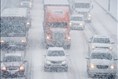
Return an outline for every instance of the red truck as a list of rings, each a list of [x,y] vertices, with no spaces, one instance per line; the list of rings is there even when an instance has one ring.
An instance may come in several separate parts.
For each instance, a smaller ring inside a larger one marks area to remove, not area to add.
[[[44,0],[44,25],[43,23],[44,28],[44,32],[46,47],[47,49],[50,46],[62,47],[66,48],[70,48],[71,43],[70,30],[70,24],[69,26],[70,20],[70,10],[68,1],[64,0],[66,1],[60,0]]]

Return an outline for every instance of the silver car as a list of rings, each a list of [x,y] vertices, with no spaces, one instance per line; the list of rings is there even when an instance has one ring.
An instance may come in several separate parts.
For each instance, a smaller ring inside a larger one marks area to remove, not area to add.
[[[109,76],[107,77],[111,76],[110,77],[112,76],[112,79],[113,79],[114,76],[115,78],[117,71],[117,65],[116,60],[117,60],[114,55],[114,53],[106,50],[96,50],[92,51],[90,54],[89,52],[89,56],[87,58],[87,72],[89,77],[102,76]]]
[[[49,49],[48,47],[47,54],[45,56],[44,69],[46,71],[50,70],[49,71],[57,69],[55,70],[57,71],[59,69],[66,71],[68,71],[68,63],[67,59],[66,54],[63,48],[59,47],[50,47]]]
[[[72,14],[71,17],[70,25],[72,30],[77,30],[75,29],[79,30],[80,28],[82,31],[85,27],[84,16],[79,14]]]
[[[28,64],[29,63],[25,60],[24,59],[24,58],[21,53],[8,53],[4,55],[1,65],[1,69],[2,77],[8,78],[13,77],[11,78],[20,77],[26,77],[26,75],[28,68],[27,70],[28,66],[27,68]]]
[[[112,50],[113,49],[113,45],[114,43],[115,42],[111,41],[111,38],[107,36],[100,35],[96,35],[92,37],[91,37],[89,41],[89,49],[90,51],[96,49],[107,49]]]

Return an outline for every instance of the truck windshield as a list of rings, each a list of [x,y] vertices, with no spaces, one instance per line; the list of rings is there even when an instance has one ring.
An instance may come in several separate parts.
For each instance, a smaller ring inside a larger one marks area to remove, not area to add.
[[[84,19],[81,17],[71,17],[71,20],[74,21],[82,21]]]
[[[0,31],[1,35],[0,36],[5,37],[17,37],[15,36],[20,37],[25,36],[26,32],[26,20],[24,19],[17,19],[13,18],[15,19],[11,18],[2,18],[1,20],[1,24]]]
[[[75,8],[90,8],[90,3],[75,3]]]
[[[51,23],[48,23],[48,26],[56,28],[66,28],[67,27],[67,23],[65,22],[55,22]]]

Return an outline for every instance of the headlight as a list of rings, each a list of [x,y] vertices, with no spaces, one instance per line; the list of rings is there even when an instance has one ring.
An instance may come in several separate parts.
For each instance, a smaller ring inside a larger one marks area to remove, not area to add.
[[[22,43],[25,43],[26,41],[26,39],[21,40]]]
[[[111,65],[110,68],[113,69],[115,68],[114,65]]]
[[[29,21],[28,23],[27,21],[27,25],[30,25]]]
[[[94,69],[96,67],[94,66],[96,65],[92,64],[91,63],[90,68]]]
[[[112,50],[112,47],[109,47],[110,50]]]
[[[20,71],[24,71],[25,69],[24,65],[21,65],[19,69]]]
[[[83,23],[80,23],[81,26],[83,26]]]
[[[66,61],[63,61],[62,64],[66,64]]]
[[[70,24],[69,22],[70,26],[72,25],[71,21]]]
[[[51,62],[47,60],[46,62],[47,64],[51,64]]]
[[[4,40],[0,40],[1,43],[4,43]]]
[[[69,40],[72,38],[69,36],[66,38]]]
[[[47,35],[46,39],[50,40],[50,36]]]
[[[90,13],[88,16],[91,17]]]
[[[7,69],[5,66],[1,68],[1,70],[6,71]]]
[[[92,45],[92,49],[95,49],[97,47],[93,46]]]

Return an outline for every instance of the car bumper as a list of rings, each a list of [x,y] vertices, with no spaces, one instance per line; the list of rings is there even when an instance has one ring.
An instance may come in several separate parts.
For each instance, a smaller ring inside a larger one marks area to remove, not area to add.
[[[1,76],[4,77],[23,77],[25,75],[24,72],[25,71],[2,71],[1,74],[2,72]]]
[[[100,70],[89,70],[88,73],[89,74],[93,76],[96,76],[94,75],[98,76],[97,75],[100,76],[112,75],[116,75],[116,70],[109,70],[101,69],[103,70],[98,69]]]
[[[53,41],[49,41],[47,40],[46,42],[48,46],[55,46],[62,47],[66,46],[71,45],[71,42],[70,41],[72,40],[66,41],[59,43]]]
[[[9,48],[7,49],[12,48],[21,48],[21,49],[26,47],[27,45],[27,43],[21,43],[13,44],[5,43],[0,45],[1,47],[1,48],[5,49]]]

